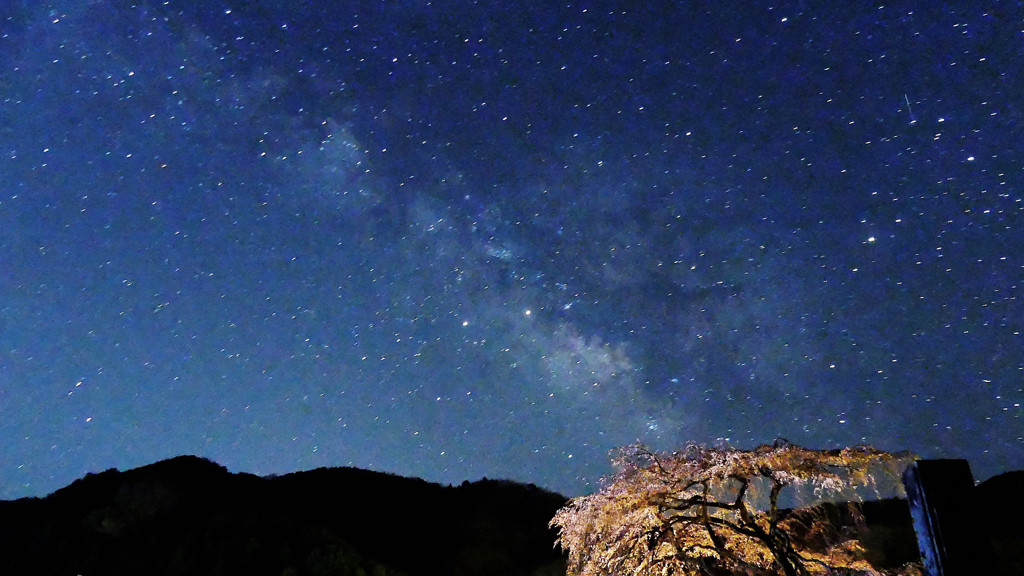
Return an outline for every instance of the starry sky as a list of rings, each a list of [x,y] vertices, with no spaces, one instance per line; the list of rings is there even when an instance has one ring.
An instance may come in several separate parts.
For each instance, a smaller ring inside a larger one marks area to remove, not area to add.
[[[593,491],[609,469],[608,450],[639,440],[664,450],[692,441],[749,448],[778,438],[820,448],[865,443],[928,457],[968,457],[977,479],[1024,466],[1024,74],[1024,11],[1017,2],[878,3],[794,2],[545,2],[69,0],[7,3],[0,34],[0,499],[45,495],[90,471],[134,467],[179,454],[199,454],[235,470],[267,475],[327,466],[356,466],[448,483],[487,476],[531,482],[573,496]]]

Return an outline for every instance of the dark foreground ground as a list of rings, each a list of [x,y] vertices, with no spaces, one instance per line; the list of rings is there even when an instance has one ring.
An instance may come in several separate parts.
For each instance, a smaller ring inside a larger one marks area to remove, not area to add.
[[[551,576],[565,574],[565,559],[553,545],[557,535],[546,525],[567,498],[531,485],[486,479],[453,487],[429,483],[422,480],[351,468],[326,468],[274,477],[233,474],[218,464],[198,457],[182,456],[124,472],[114,470],[88,475],[46,497],[0,502],[0,576],[15,576],[144,574],[149,575],[346,576],[425,575]],[[1010,472],[986,481],[965,497],[977,512],[976,527],[987,558],[995,560],[989,575],[1024,575],[1024,472]],[[861,540],[875,566],[896,566],[919,560],[910,514],[904,499],[864,503],[863,513],[868,529]],[[810,514],[828,514],[837,526],[843,524],[843,505],[828,505]]]

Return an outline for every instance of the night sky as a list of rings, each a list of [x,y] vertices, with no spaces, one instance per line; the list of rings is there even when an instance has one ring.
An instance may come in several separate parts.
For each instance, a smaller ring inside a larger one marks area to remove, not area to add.
[[[357,466],[452,484],[485,476],[530,482],[574,496],[594,490],[609,469],[608,450],[639,440],[664,450],[692,441],[749,448],[780,438],[822,449],[864,443],[928,457],[967,457],[978,480],[1024,465],[1024,11],[1017,2],[878,3],[854,2],[544,2],[67,0],[63,2],[6,2],[0,18],[0,499],[44,495],[89,472],[138,466],[179,454],[199,454],[235,470],[267,475],[326,466]]]

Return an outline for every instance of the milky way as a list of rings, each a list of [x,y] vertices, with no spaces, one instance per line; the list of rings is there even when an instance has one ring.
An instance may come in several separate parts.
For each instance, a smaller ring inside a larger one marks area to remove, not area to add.
[[[0,22],[0,451],[0,499],[46,494],[89,472],[132,467],[179,454],[200,454],[235,470],[266,474],[328,466],[357,466],[450,483],[484,476],[529,481],[573,496],[593,490],[608,469],[608,450],[638,441],[666,450],[690,441],[751,447],[780,437],[815,448],[863,443],[933,457],[968,457],[979,479],[1020,465],[1024,446],[1023,258],[1020,43],[1024,12],[1001,5],[915,9],[810,2],[802,10],[747,4],[740,10],[675,3],[530,5],[409,2],[204,3],[99,1],[27,4]]]

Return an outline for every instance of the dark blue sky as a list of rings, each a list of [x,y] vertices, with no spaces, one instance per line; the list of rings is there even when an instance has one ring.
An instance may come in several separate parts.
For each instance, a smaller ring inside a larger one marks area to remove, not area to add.
[[[863,443],[935,457],[968,457],[979,479],[1024,465],[1024,209],[1022,121],[1024,12],[1016,3],[939,3],[926,7],[833,3],[650,2],[637,9],[621,3],[93,1],[23,2],[0,26],[0,499],[47,494],[89,471],[132,467],[186,452],[209,457],[236,471],[275,473],[347,464],[451,483],[486,476],[533,482],[574,496],[591,490],[608,470],[608,450],[639,439],[663,450],[691,441],[751,447],[781,437],[816,448]]]

